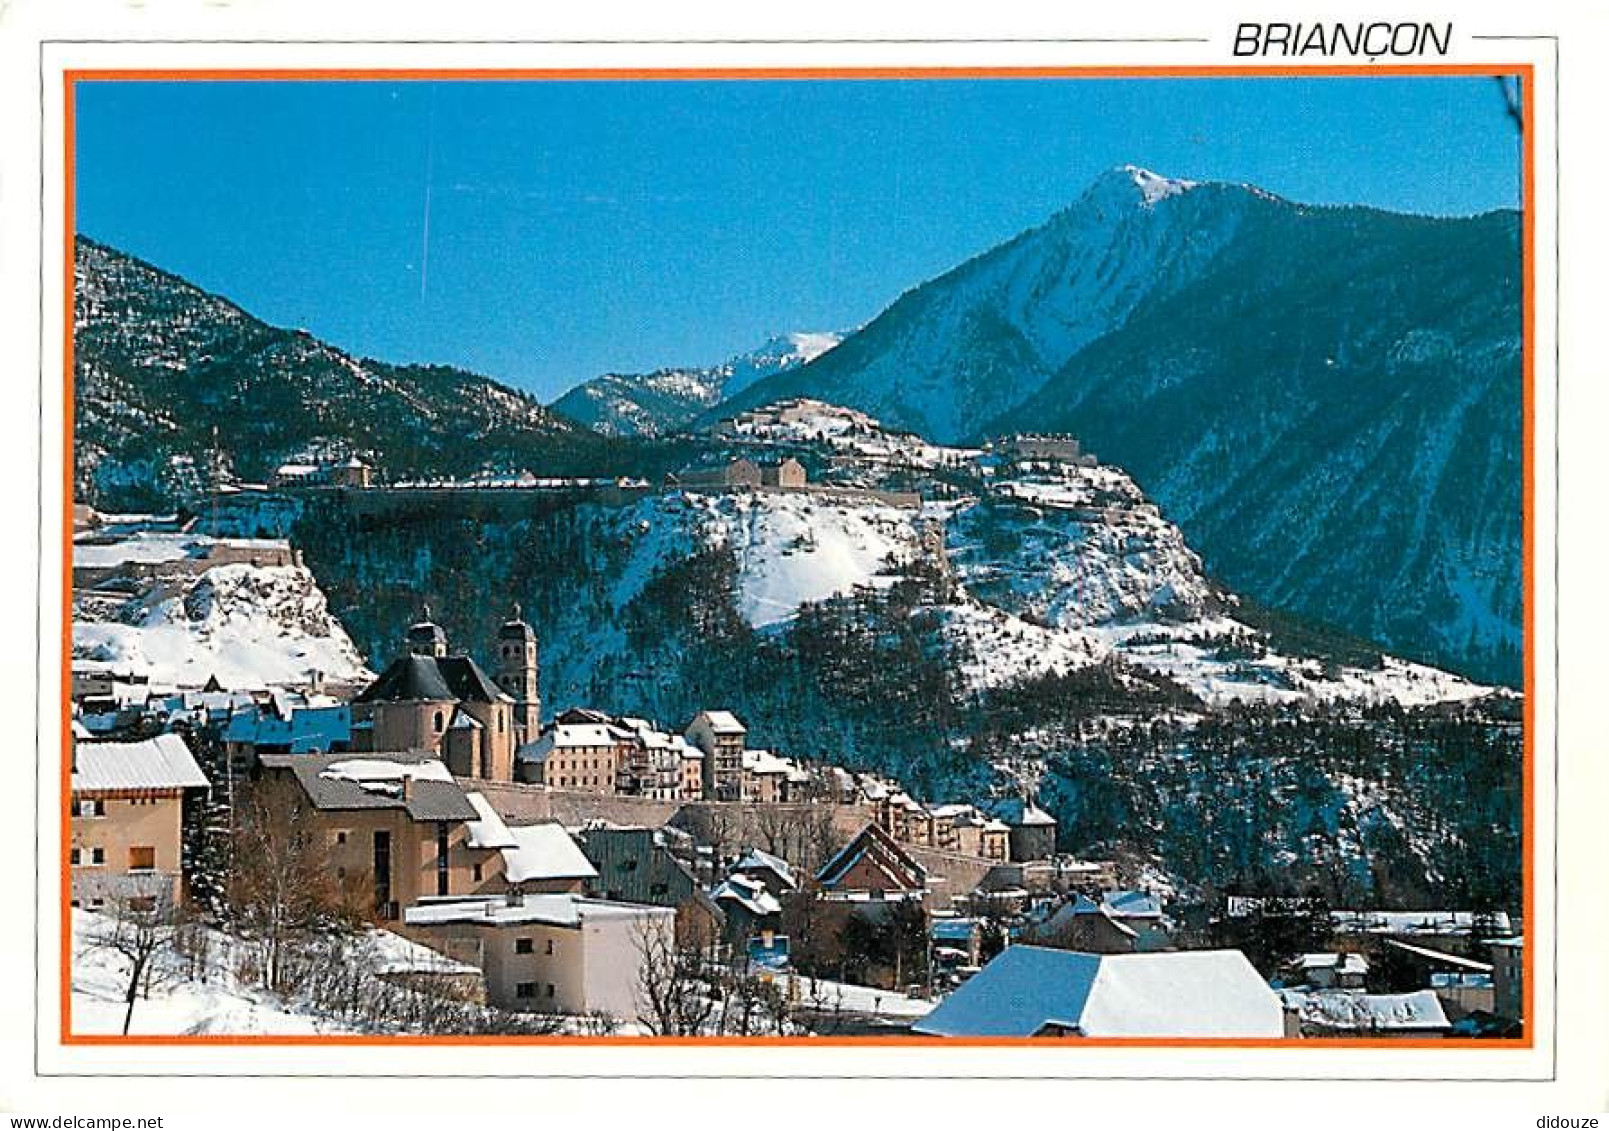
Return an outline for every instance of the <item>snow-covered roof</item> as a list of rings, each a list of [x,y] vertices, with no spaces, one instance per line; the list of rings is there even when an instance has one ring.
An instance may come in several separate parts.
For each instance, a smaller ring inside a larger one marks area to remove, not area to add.
[[[757,916],[766,916],[779,913],[781,908],[779,901],[760,882],[741,875],[731,875],[711,892],[711,898],[717,902],[735,902]]]
[[[506,828],[514,841],[514,846],[502,850],[506,878],[511,884],[553,879],[589,879],[597,877],[598,872],[561,824],[554,823]]]
[[[747,749],[742,752],[741,760],[742,768],[751,773],[765,775],[788,775],[797,768],[791,760],[774,754],[770,751],[761,749]]]
[[[520,747],[516,754],[517,760],[524,762],[542,762],[556,750],[610,747],[633,738],[631,732],[603,723],[560,723],[552,726],[535,741]]]
[[[744,871],[750,869],[767,869],[773,872],[790,888],[797,888],[798,882],[792,867],[786,860],[757,848],[750,848],[734,867],[734,871]]]
[[[75,746],[71,786],[74,792],[125,790],[166,790],[207,787],[209,783],[182,737],[171,733],[136,742],[80,742]]]
[[[1435,992],[1427,989],[1409,993],[1389,994],[1371,994],[1352,991],[1281,991],[1280,997],[1286,1007],[1295,1010],[1303,1023],[1329,1029],[1353,1032],[1435,1030],[1449,1028],[1449,1021]]]
[[[509,828],[492,806],[480,792],[466,792],[465,797],[478,814],[478,819],[465,822],[467,832],[466,845],[471,848],[492,849],[509,849],[518,847],[518,842]]]
[[[1339,932],[1400,935],[1454,935],[1469,934],[1483,917],[1469,911],[1426,910],[1422,911],[1373,910],[1336,910],[1331,912],[1332,923]],[[1494,912],[1484,917],[1487,926],[1493,935],[1507,935],[1512,929],[1510,919],[1506,912]]]
[[[947,918],[933,918],[930,929],[930,937],[936,940],[957,941],[970,941],[977,926],[975,919],[963,917],[951,917]]]
[[[445,764],[438,759],[425,757],[414,761],[382,759],[352,758],[332,762],[321,771],[319,776],[326,779],[350,781],[364,787],[380,788],[394,785],[405,781],[434,781],[451,783],[454,779]]]
[[[1023,808],[1021,815],[1017,823],[1021,826],[1040,826],[1055,825],[1055,819],[1048,813],[1032,803],[1026,803]]]
[[[497,926],[539,923],[556,926],[577,927],[587,920],[610,919],[644,919],[673,917],[676,909],[672,908],[598,900],[572,893],[525,894],[514,901],[502,896],[423,901],[404,910],[404,922],[412,927],[451,923],[483,923]]]
[[[1282,1003],[1241,952],[1233,950],[1185,951],[1100,955],[1022,945],[1008,947],[912,1028],[929,1035],[1030,1037],[1053,1025],[1090,1037],[1179,1037],[1276,1038],[1284,1035]]]
[[[1393,939],[1385,939],[1387,945],[1402,951],[1442,964],[1450,965],[1471,971],[1489,973],[1494,969],[1492,964],[1475,960],[1433,949],[1414,945]]]
[[[1369,963],[1364,955],[1356,953],[1331,953],[1310,953],[1302,955],[1299,964],[1304,970],[1329,969],[1344,974],[1366,975],[1369,970]]]
[[[730,712],[723,710],[707,710],[700,713],[699,717],[704,719],[712,732],[718,734],[741,734],[746,733],[746,727]]]
[[[1135,890],[1109,890],[1103,893],[1103,902],[1113,915],[1128,918],[1161,918],[1163,914],[1161,904],[1157,897],[1148,892]]]
[[[196,556],[203,541],[192,535],[172,532],[140,532],[131,537],[112,541],[103,540],[75,542],[73,550],[73,565],[83,568],[110,568],[129,563],[152,564],[179,561]]]

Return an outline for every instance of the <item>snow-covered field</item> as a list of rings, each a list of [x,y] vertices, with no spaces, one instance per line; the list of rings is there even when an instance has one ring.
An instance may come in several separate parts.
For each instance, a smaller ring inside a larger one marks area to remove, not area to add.
[[[171,955],[162,963],[163,976],[154,979],[148,996],[136,1000],[129,1030],[131,1035],[210,1034],[280,1034],[297,1035],[348,1032],[329,1021],[297,1010],[276,996],[241,982],[233,975],[234,944],[216,932],[207,932],[213,956],[204,966],[202,976],[193,978]],[[121,1034],[126,1007],[125,996],[131,963],[117,952],[94,944],[94,936],[108,927],[110,918],[90,910],[73,910],[73,956],[71,996],[72,1031],[79,1034]]]

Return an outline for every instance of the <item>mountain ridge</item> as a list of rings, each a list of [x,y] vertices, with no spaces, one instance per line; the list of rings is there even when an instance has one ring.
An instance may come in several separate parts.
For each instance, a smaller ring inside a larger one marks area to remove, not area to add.
[[[1360,205],[1304,205],[1244,185],[1180,181],[1125,167],[1111,171],[1048,220],[908,291],[827,356],[761,382],[704,414],[704,423],[780,398],[803,396],[845,404],[944,442],[979,442],[1015,431],[1067,431],[1135,475],[1201,547],[1211,570],[1257,600],[1330,623],[1426,661],[1518,687],[1521,677],[1518,213],[1500,209],[1468,217],[1416,216]],[[1361,437],[1378,448],[1374,460],[1332,458]],[[1377,510],[1363,522],[1349,500],[1375,498]]]

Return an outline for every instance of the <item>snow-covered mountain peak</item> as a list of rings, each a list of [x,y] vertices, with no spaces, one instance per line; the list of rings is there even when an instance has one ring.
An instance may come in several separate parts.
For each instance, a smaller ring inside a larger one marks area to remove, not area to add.
[[[1145,203],[1152,204],[1169,196],[1180,195],[1198,186],[1199,182],[1162,176],[1132,164],[1123,166],[1123,172],[1127,174],[1140,192]]]
[[[1200,186],[1201,182],[1164,176],[1135,164],[1124,164],[1110,169],[1095,179],[1083,196],[1081,203],[1108,204],[1121,207],[1133,205],[1149,207],[1168,197],[1178,196]]]

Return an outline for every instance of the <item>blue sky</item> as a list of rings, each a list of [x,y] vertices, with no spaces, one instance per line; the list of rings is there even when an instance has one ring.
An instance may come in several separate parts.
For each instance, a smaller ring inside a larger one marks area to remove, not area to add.
[[[1048,217],[1104,169],[1131,162],[1170,176],[1250,182],[1294,200],[1462,215],[1518,204],[1518,140],[1493,79],[1337,79],[555,82],[86,82],[77,87],[78,230],[222,293],[270,323],[304,328],[346,350],[387,360],[457,363],[549,398],[598,373],[717,362],[782,330],[848,328],[870,319],[904,290]]]

